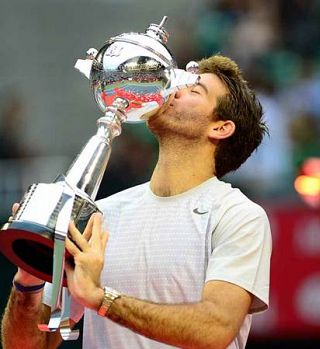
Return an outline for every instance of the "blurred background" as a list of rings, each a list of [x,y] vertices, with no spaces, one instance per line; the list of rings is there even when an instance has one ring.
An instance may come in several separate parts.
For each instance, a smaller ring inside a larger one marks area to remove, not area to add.
[[[171,34],[168,45],[182,69],[187,62],[217,53],[230,56],[237,61],[263,104],[270,133],[258,150],[237,173],[225,178],[265,208],[271,220],[274,244],[272,267],[270,310],[254,318],[254,324],[247,348],[320,348],[320,13],[320,0],[169,0],[156,1],[148,0],[0,0],[0,221],[5,222],[10,213],[12,203],[20,200],[23,193],[31,183],[50,182],[60,173],[64,172],[72,160],[96,129],[96,119],[101,115],[92,97],[87,80],[73,68],[76,59],[85,57],[86,50],[91,47],[100,48],[109,37],[125,32],[133,31],[142,32],[151,23],[159,23],[164,14],[170,16],[166,27]],[[123,134],[115,140],[111,159],[98,196],[103,197],[128,187],[148,180],[157,159],[157,143],[142,124],[124,126]],[[15,268],[0,255],[0,314],[2,314],[9,294]],[[63,344],[63,348],[82,348],[79,342]]]

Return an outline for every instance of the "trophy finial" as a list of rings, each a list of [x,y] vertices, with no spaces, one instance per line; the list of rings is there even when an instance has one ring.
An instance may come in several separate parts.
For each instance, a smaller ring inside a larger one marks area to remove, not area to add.
[[[159,28],[163,27],[166,22],[168,18],[167,16],[164,16],[159,25]]]
[[[162,44],[166,44],[168,40],[169,36],[168,32],[166,31],[164,27],[163,27],[166,22],[168,18],[167,16],[164,16],[161,21],[160,24],[150,24],[146,31],[146,34],[156,39],[162,43]]]

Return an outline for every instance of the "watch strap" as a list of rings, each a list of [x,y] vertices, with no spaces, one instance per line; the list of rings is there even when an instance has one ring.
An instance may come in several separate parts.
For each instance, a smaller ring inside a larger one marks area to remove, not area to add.
[[[106,315],[107,317],[108,312],[111,307],[113,303],[117,298],[121,297],[121,293],[109,287],[104,287],[104,296],[100,306],[97,312],[99,316],[105,317]]]
[[[25,286],[14,280],[13,281],[13,286],[14,286],[16,290],[20,291],[22,293],[40,293],[44,287],[45,286],[45,282],[39,285],[27,286]]]

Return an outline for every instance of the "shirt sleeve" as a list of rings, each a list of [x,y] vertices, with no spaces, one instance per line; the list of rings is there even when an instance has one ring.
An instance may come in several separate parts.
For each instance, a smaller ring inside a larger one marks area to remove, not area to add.
[[[269,304],[270,262],[272,246],[270,226],[265,212],[260,206],[253,204],[245,207],[241,204],[230,207],[222,216],[213,232],[211,242],[212,252],[209,257],[208,266],[206,274],[206,281],[219,280],[226,281],[237,285],[254,295],[254,299],[248,312],[253,313],[267,309]]]
[[[84,313],[84,307],[77,302],[72,298],[71,299],[71,308],[70,319],[72,319],[75,323],[79,322],[82,317]],[[46,282],[42,299],[42,303],[50,307],[51,305],[51,300],[52,284],[47,282]]]

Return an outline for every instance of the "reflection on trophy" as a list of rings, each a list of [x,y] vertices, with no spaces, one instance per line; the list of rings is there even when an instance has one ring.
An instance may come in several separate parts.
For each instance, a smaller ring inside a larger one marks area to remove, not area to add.
[[[51,316],[49,324],[39,325],[40,330],[54,331],[60,328],[63,339],[75,339],[78,331],[71,331],[69,326],[70,300],[68,292],[63,286],[67,286],[64,270],[65,259],[72,258],[65,250],[65,241],[70,220],[74,220],[78,230],[83,231],[91,215],[98,210],[94,202],[96,195],[110,156],[112,139],[121,133],[121,122],[138,122],[146,120],[166,106],[170,95],[178,89],[197,84],[198,77],[195,73],[195,65],[192,63],[192,72],[178,69],[175,61],[166,46],[168,35],[163,27],[166,16],[159,25],[151,24],[145,33],[126,33],[110,38],[100,50],[90,49],[87,53],[87,59],[78,60],[75,67],[89,78],[96,102],[105,115],[97,120],[97,132],[87,143],[68,170],[66,175],[61,175],[51,184],[40,183],[31,185],[25,194],[15,215],[5,224],[0,232],[0,251],[13,263],[37,277],[53,284],[51,299]]]

